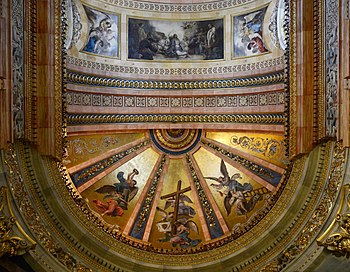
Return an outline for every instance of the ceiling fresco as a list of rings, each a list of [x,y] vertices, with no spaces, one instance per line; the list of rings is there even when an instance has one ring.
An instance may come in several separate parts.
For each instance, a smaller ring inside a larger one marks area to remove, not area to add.
[[[79,271],[158,272],[185,271],[189,272],[236,271],[315,271],[337,262],[330,258],[329,251],[345,258],[348,252],[349,190],[349,122],[338,123],[338,116],[348,119],[347,79],[348,55],[346,49],[346,9],[336,1],[280,0],[174,0],[78,0],[32,1],[3,0],[1,9],[4,43],[0,43],[5,58],[1,69],[0,114],[2,135],[0,142],[0,230],[0,271],[4,254],[20,256],[7,264],[22,260],[35,271]]]
[[[271,67],[283,69],[283,53],[280,38],[283,32],[279,31],[283,23],[283,7],[278,8],[278,1],[261,0],[257,1],[249,1],[244,5],[231,2],[226,4],[234,7],[216,10],[210,2],[202,5],[210,5],[205,12],[196,12],[188,11],[176,13],[176,16],[164,10],[158,10],[152,11],[152,8],[170,5],[171,9],[181,9],[179,5],[172,3],[167,4],[161,3],[145,4],[148,8],[148,12],[143,12],[139,6],[144,4],[139,1],[128,1],[138,6],[131,10],[123,7],[123,3],[107,4],[102,1],[85,1],[71,0],[69,5],[67,39],[66,44],[68,51],[67,63],[68,69],[76,70],[80,66],[80,72],[88,71],[98,75],[120,76],[134,79],[147,74],[149,79],[171,79],[200,78],[207,75],[214,79],[219,73],[221,78],[232,77],[232,71],[238,76],[244,75],[261,74],[261,71],[251,73],[258,69],[264,69],[266,73],[277,70]],[[187,8],[200,6],[200,3],[184,4]],[[174,74],[174,69],[179,69]],[[211,64],[209,68],[207,63]]]
[[[288,163],[285,152],[284,137],[271,134],[243,133],[228,131],[221,132],[191,129],[157,129],[140,132],[122,132],[106,135],[76,136],[68,137],[66,166],[74,184],[93,212],[102,220],[120,232],[142,243],[150,244],[156,251],[168,250],[167,252],[190,249],[194,251],[202,251],[202,245],[231,235],[231,233],[252,221],[257,222],[254,218],[266,203],[269,198],[279,190],[283,174]]]
[[[279,40],[278,1],[251,1],[226,9],[214,8],[205,13],[190,11],[176,14],[135,8],[131,12],[118,3],[107,7],[104,1],[76,1],[71,1],[67,66],[67,147],[64,161],[71,180],[94,222],[99,222],[110,231],[111,238],[133,248],[160,255],[154,256],[158,263],[166,264],[163,254],[208,253],[212,248],[228,244],[243,236],[263,219],[283,191],[288,167],[288,138],[285,132],[287,95],[284,80],[283,50]],[[200,3],[186,6],[199,8]],[[154,6],[168,5],[154,2]],[[169,7],[182,6],[172,3]]]

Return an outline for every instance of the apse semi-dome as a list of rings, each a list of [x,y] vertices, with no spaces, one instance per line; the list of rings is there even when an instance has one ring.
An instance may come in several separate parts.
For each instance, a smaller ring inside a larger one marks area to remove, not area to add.
[[[22,99],[11,98],[16,102],[14,125],[18,134],[2,155],[0,164],[10,188],[0,190],[0,200],[11,195],[17,208],[6,212],[22,216],[17,225],[22,238],[21,250],[32,250],[38,244],[38,250],[32,251],[30,259],[38,269],[84,271],[281,271],[285,268],[300,272],[323,254],[321,245],[333,250],[335,241],[343,235],[346,218],[339,215],[345,208],[335,211],[335,203],[346,203],[347,187],[341,188],[347,165],[347,150],[334,138],[346,133],[339,129],[337,95],[338,66],[337,51],[331,46],[338,29],[330,26],[337,20],[325,20],[320,2],[268,0],[180,1],[88,0],[69,0],[40,6],[30,3],[26,10],[29,25],[24,38],[34,46],[24,49],[26,83]],[[53,24],[43,24],[41,29],[33,27],[37,21],[50,20],[42,14],[52,15]],[[343,225],[340,236],[328,236],[338,223]],[[44,53],[41,38],[52,43]],[[18,90],[22,84],[18,75],[13,82]],[[331,213],[339,213],[332,223]],[[310,17],[303,13],[311,10]]]
[[[236,243],[259,224],[269,224],[268,214],[284,189],[291,170],[288,166],[288,140],[285,135],[287,91],[284,82],[284,55],[279,40],[283,20],[278,19],[279,3],[275,1],[231,1],[196,3],[151,3],[135,1],[111,4],[103,1],[72,1],[70,8],[72,12],[68,25],[69,41],[67,63],[68,82],[67,89],[68,136],[67,141],[67,171],[89,214],[100,224],[106,225],[103,238],[105,243],[113,243],[124,249],[116,249],[123,257],[158,265],[183,266],[181,259],[188,265],[214,262],[239,250]]]

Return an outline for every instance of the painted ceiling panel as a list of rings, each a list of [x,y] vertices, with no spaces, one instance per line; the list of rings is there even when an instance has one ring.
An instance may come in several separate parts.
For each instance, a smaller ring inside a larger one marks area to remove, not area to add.
[[[253,220],[254,216],[265,204],[266,199],[278,190],[278,186],[285,164],[280,162],[278,168],[274,163],[278,155],[271,157],[265,155],[266,150],[274,150],[280,147],[283,137],[278,135],[235,132],[225,131],[219,132],[183,129],[165,129],[140,132],[120,132],[109,136],[108,146],[103,145],[106,135],[71,137],[67,142],[72,143],[78,139],[82,142],[95,143],[108,151],[97,156],[96,152],[85,152],[82,158],[80,153],[70,153],[69,160],[78,155],[80,169],[71,167],[71,176],[82,196],[88,203],[91,210],[106,223],[113,226],[125,235],[149,245],[157,250],[172,252],[179,250],[199,249],[202,245],[224,237],[246,222]],[[273,139],[272,144],[265,146],[264,151],[255,149],[256,145],[243,144],[237,149],[233,148],[232,140],[238,137],[246,139]],[[111,143],[117,144],[117,147],[109,147]],[[255,158],[257,152],[263,159]],[[119,140],[112,142],[110,138]]]
[[[204,13],[192,11],[180,12],[175,16],[168,12],[144,11],[140,7],[146,4],[139,1],[129,2],[141,6],[130,10],[118,2],[107,7],[103,1],[83,1],[73,0],[73,25],[71,46],[68,50],[68,73],[69,89],[67,93],[68,133],[68,170],[75,186],[93,212],[103,223],[118,229],[118,241],[134,248],[146,248],[150,253],[173,256],[186,253],[199,253],[235,240],[237,233],[243,235],[263,218],[262,211],[271,205],[282,186],[281,181],[288,163],[286,150],[288,145],[284,135],[284,127],[286,123],[285,106],[288,97],[284,88],[283,52],[277,42],[277,1],[262,0],[245,2],[240,5],[230,2],[230,8],[214,8]],[[152,7],[181,9],[186,5],[171,3],[152,3]],[[211,3],[191,3],[188,8],[203,8]]]
[[[115,134],[96,135],[72,136],[68,138],[67,145],[67,153],[69,154],[70,160],[67,164],[67,168],[70,168],[86,161],[93,155],[97,157],[112,150],[122,146],[128,143],[145,137],[144,133],[132,133],[128,134],[124,133],[113,133]]]
[[[141,201],[140,196],[145,189],[146,191],[145,185],[159,156],[155,151],[149,148],[137,156],[129,160],[126,164],[122,165],[109,174],[97,181],[82,192],[82,196],[88,200],[91,208],[100,214],[107,222],[123,229],[128,221],[138,202]]]

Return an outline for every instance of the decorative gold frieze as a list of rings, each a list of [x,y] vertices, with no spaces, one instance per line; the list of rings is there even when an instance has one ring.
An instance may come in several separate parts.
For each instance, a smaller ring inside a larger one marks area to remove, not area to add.
[[[8,175],[8,180],[9,188],[13,193],[14,202],[15,200],[21,213],[28,226],[36,237],[36,241],[41,244],[44,248],[62,264],[72,271],[84,271],[91,272],[91,270],[76,260],[74,256],[61,247],[59,243],[54,239],[44,223],[43,217],[37,212],[41,209],[38,207],[34,207],[29,197],[25,184],[27,184],[26,180],[37,188],[39,188],[35,174],[32,165],[30,154],[27,149],[25,152],[22,144],[18,143],[21,148],[19,148],[19,158],[21,158],[25,164],[20,170],[14,144],[10,144],[4,153],[5,171]],[[22,177],[21,170],[25,178]]]
[[[254,137],[242,136],[240,137],[236,135],[231,137],[231,144],[235,146],[239,146],[244,149],[250,150],[257,153],[261,154],[269,158],[277,158],[284,161],[286,164],[286,158],[284,158],[285,154],[285,142],[282,140],[278,140],[271,138]]]
[[[286,1],[286,10],[289,14],[285,23],[285,31],[287,35],[286,39],[289,41],[289,45],[286,50],[285,57],[286,55],[286,83],[285,88],[287,95],[288,99],[286,99],[286,112],[289,119],[286,123],[286,131],[289,138],[289,144],[287,154],[291,157],[295,156],[297,151],[296,140],[297,142],[297,128],[296,130],[297,122],[297,90],[296,53],[296,19],[297,21],[296,12],[296,1]]]
[[[307,221],[307,223],[298,233],[298,235],[292,244],[286,248],[275,258],[271,262],[260,270],[264,272],[271,271],[280,271],[290,263],[308,247],[316,238],[334,206],[335,200],[340,189],[344,173],[345,159],[345,155],[346,151],[341,142],[337,142],[334,147],[333,160],[331,166],[330,173],[328,177],[328,181],[325,189],[323,189],[320,201],[308,219],[304,217],[304,222]],[[314,186],[320,186],[317,184],[321,182],[327,177],[317,176],[314,182],[313,181]],[[321,188],[318,188],[318,192],[312,194],[316,196],[321,193]],[[310,203],[307,204],[310,208],[314,206]],[[327,158],[322,158],[322,160],[327,161]],[[323,175],[325,175],[326,171],[323,171]]]
[[[10,205],[9,194],[7,187],[4,186],[0,188],[0,257],[4,255],[15,256],[24,254],[35,247],[36,243],[24,232],[13,213],[12,209]]]
[[[345,213],[347,214],[338,214],[335,219],[337,223],[338,223],[341,230],[329,236],[325,241],[317,243],[320,245],[323,246],[328,250],[331,251],[334,255],[339,256],[344,256],[349,257],[350,255],[350,213]]]
[[[286,119],[283,114],[181,114],[179,115],[173,114],[105,114],[68,114],[68,125],[88,124],[119,123],[148,123],[152,122],[163,123],[230,123],[263,124],[272,124],[283,125]]]
[[[336,216],[331,224],[324,234],[317,240],[318,245],[325,247],[328,251],[332,252],[336,256],[343,256],[350,257],[350,185],[348,184],[342,187],[342,196],[338,210],[338,212]],[[332,229],[336,230],[330,235]],[[337,223],[338,227],[334,227]]]
[[[282,83],[284,80],[284,73],[281,71],[271,74],[259,75],[259,76],[239,78],[216,80],[185,81],[159,81],[137,80],[131,80],[88,75],[70,71],[68,71],[67,76],[68,83],[78,84],[82,84],[100,86],[106,87],[129,88],[152,89],[169,89],[173,90],[194,89],[201,89],[245,87],[249,87]]]
[[[36,31],[34,31],[37,27],[37,1],[33,0],[29,0],[25,6],[25,12],[27,16],[25,16],[25,37],[26,41],[25,52],[25,123],[25,138],[31,141],[35,144],[37,144],[37,110],[37,42],[37,35]]]

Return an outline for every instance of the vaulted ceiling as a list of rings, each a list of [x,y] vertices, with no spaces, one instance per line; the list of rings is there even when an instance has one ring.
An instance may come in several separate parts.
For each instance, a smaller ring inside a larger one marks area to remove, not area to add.
[[[7,211],[17,216],[21,236],[27,245],[23,247],[27,261],[37,270],[62,269],[77,271],[225,271],[303,271],[308,269],[334,267],[335,260],[323,248],[331,249],[328,235],[337,229],[335,214],[347,211],[347,187],[342,187],[347,173],[347,148],[338,140],[347,135],[339,124],[336,112],[341,107],[335,87],[338,82],[328,75],[338,73],[338,59],[331,55],[312,52],[331,52],[335,45],[327,38],[333,22],[320,15],[324,7],[316,2],[265,0],[183,1],[141,1],[69,0],[46,6],[48,13],[35,10],[42,4],[34,3],[22,9],[38,18],[29,22],[27,40],[36,40],[39,48],[30,53],[36,45],[25,44],[28,54],[26,58],[24,105],[17,105],[24,118],[15,117],[13,122],[20,133],[2,152],[1,169],[9,190],[2,190],[3,200],[8,196],[17,206]],[[53,50],[44,53],[45,40]],[[320,17],[304,17],[309,10]],[[346,262],[337,260],[338,267],[346,267]],[[38,26],[37,33],[31,31],[30,25]],[[326,29],[324,35],[316,26]],[[327,2],[328,8],[336,8]]]

